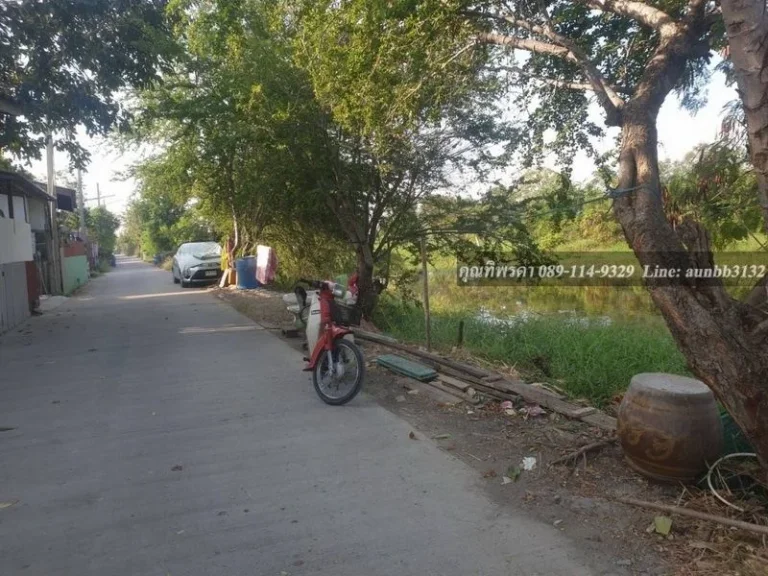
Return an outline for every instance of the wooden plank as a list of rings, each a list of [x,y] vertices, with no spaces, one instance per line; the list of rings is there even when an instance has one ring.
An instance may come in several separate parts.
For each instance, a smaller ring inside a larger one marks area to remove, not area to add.
[[[543,384],[537,384],[533,383],[529,385],[533,388],[542,391],[542,392],[558,398],[559,399],[566,399],[566,396],[551,389]]]
[[[460,404],[462,400],[454,395],[446,392],[432,385],[432,383],[420,382],[414,380],[406,385],[407,388],[418,391],[431,398],[440,404],[453,405]]]
[[[433,369],[423,364],[417,363],[400,356],[390,354],[380,356],[375,360],[378,364],[392,371],[415,379],[421,381],[425,381],[433,379],[437,376],[437,372]]]
[[[419,358],[429,360],[474,376],[480,378],[493,374],[487,370],[465,364],[444,358],[435,354],[416,349],[413,347],[398,342],[388,337],[355,328],[352,329],[355,337],[384,345],[395,349],[404,351]]]
[[[445,384],[462,392],[467,392],[465,391],[473,385],[468,382],[453,377],[445,374],[438,374],[438,380]]]
[[[545,406],[547,402],[556,401],[560,401],[560,399],[538,388],[529,385],[521,381],[505,379],[497,382],[489,383],[488,386],[523,397],[526,401],[536,403]]]
[[[470,383],[473,388],[478,392],[498,400],[513,400],[515,396],[506,392],[497,390],[484,383],[481,379],[469,375],[463,374],[456,370],[443,366],[436,366],[436,368],[459,380],[464,380]]]
[[[573,419],[579,419],[584,416],[595,412],[595,408],[586,408],[580,405],[574,404],[561,399],[546,392],[539,388],[534,387],[520,381],[504,380],[503,381],[489,384],[489,386],[496,387],[509,391],[520,396],[528,402],[535,403]]]
[[[474,396],[470,396],[468,393],[459,391],[459,390],[451,387],[442,383],[439,378],[427,383],[431,386],[437,388],[462,400],[476,405],[480,400],[475,391]]]
[[[520,381],[503,378],[495,379],[498,374],[476,367],[446,359],[437,355],[425,352],[392,340],[387,337],[356,329],[354,335],[362,340],[367,340],[400,350],[417,357],[452,377],[470,382],[477,391],[497,399],[503,400],[518,396],[531,403],[535,403],[568,417],[581,420],[589,424],[611,431],[616,431],[616,419],[589,407],[578,405],[568,402],[561,396],[553,395],[551,391],[535,387]]]
[[[596,413],[597,409],[593,407],[584,407],[574,412],[574,417],[577,418],[582,419],[585,417]]]
[[[595,413],[581,418],[582,421],[605,430],[613,431],[617,430],[617,419],[601,412],[597,412]]]

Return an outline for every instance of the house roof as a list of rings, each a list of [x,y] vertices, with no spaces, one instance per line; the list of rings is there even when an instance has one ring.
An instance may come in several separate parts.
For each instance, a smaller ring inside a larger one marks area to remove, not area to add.
[[[77,207],[77,193],[73,189],[61,186],[56,186],[57,205],[57,209],[67,211],[74,212]],[[35,183],[47,196],[47,184],[42,182],[37,182]]]
[[[51,203],[55,199],[48,195],[45,190],[40,188],[38,184],[18,173],[4,170],[0,170],[0,190],[9,187],[13,187],[13,191],[29,197],[37,198]]]

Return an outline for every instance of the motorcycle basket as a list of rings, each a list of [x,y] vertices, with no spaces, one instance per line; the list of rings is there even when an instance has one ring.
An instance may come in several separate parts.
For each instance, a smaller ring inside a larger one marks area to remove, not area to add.
[[[359,326],[360,324],[362,314],[360,309],[355,306],[349,306],[332,301],[331,304],[331,312],[334,323],[344,326]]]

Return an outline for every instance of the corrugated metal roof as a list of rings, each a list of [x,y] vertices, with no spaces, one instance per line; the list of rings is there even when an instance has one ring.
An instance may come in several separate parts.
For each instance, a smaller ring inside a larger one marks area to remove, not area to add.
[[[30,197],[33,197],[50,202],[54,201],[54,198],[48,195],[44,188],[40,188],[39,184],[35,183],[24,176],[15,172],[0,170],[0,181],[5,181],[16,185],[17,189],[23,194]]]

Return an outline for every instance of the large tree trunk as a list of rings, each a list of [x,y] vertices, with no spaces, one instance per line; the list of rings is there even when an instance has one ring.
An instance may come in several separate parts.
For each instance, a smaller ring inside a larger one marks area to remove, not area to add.
[[[762,319],[757,310],[729,297],[722,285],[716,286],[701,281],[687,280],[673,286],[648,281],[650,294],[687,361],[692,372],[710,387],[744,431],[753,445],[763,465],[768,469],[768,356],[765,352],[766,333],[756,330]],[[701,267],[711,263],[707,233],[693,222],[687,222],[676,234],[665,218],[661,201],[657,154],[656,115],[645,101],[630,101],[624,111],[620,160],[619,185],[621,189],[639,188],[615,201],[615,211],[629,243],[641,264],[666,268],[685,268],[693,263]]]
[[[378,295],[375,289],[373,280],[374,264],[374,260],[371,248],[363,244],[358,246],[357,253],[358,295],[358,305],[361,309],[364,318],[370,319],[377,302]]]
[[[747,121],[750,156],[756,173],[765,223],[765,229],[768,233],[768,16],[765,0],[721,0],[721,7],[729,42],[729,54],[735,70],[739,94],[744,106]]]

